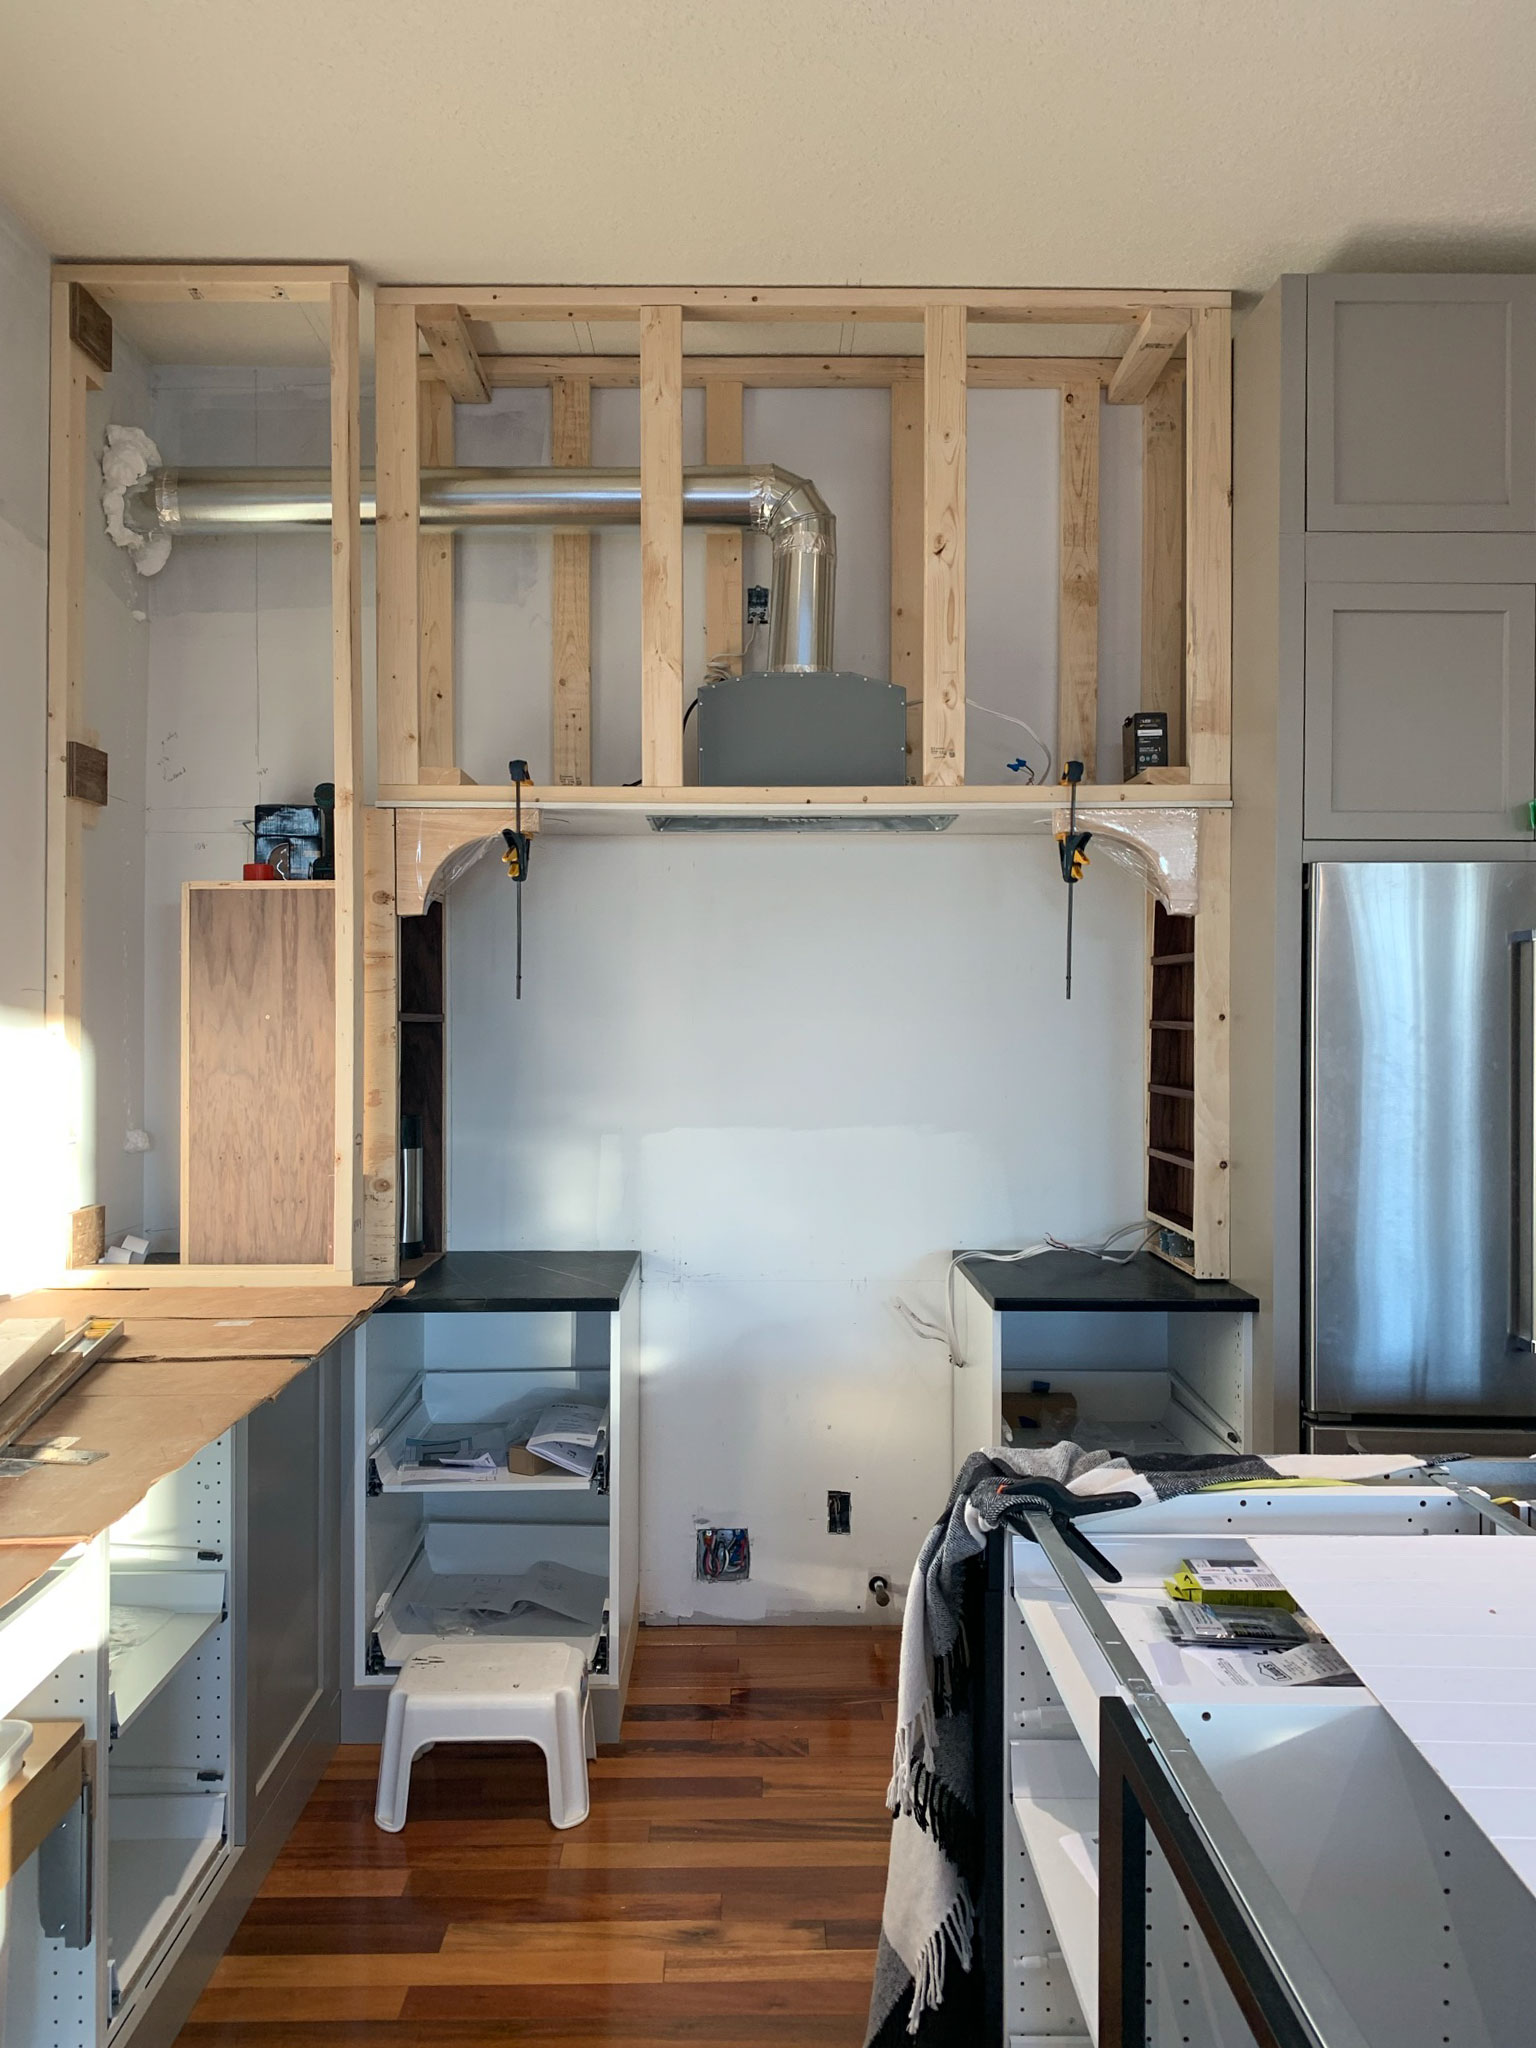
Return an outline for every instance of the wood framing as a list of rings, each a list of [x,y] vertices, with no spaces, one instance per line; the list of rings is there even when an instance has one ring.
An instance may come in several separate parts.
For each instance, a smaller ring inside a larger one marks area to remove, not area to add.
[[[331,1259],[357,1277],[363,1269],[363,1165],[364,1023],[362,889],[364,869],[362,635],[361,603],[359,302],[356,281],[350,278],[330,286],[330,422],[333,694],[332,703],[335,872],[334,900],[335,986],[335,1162]]]
[[[1193,781],[1230,781],[1232,593],[1231,528],[1232,430],[1232,354],[1230,310],[1221,307],[1201,309],[1193,317],[1188,344],[1186,415],[1186,624],[1185,711],[1188,763]]]
[[[584,532],[555,532],[552,549],[552,687],[553,781],[569,787],[591,783],[591,535]],[[584,467],[591,461],[591,381],[580,375],[564,375],[551,382],[551,456],[555,466]]]
[[[1143,315],[1130,344],[1109,380],[1106,396],[1110,404],[1138,404],[1143,402],[1184,340],[1189,324],[1189,315],[1181,309],[1152,309]]]
[[[473,807],[400,808],[384,815],[391,818],[394,841],[394,885],[396,912],[399,917],[419,915],[460,875],[486,854],[501,852],[501,831],[512,815],[511,791],[502,803]],[[524,829],[531,834],[539,830],[538,806],[530,799],[524,805]],[[570,796],[570,791],[552,790],[549,796]]]
[[[641,783],[647,786],[681,783],[684,661],[683,584],[682,311],[678,305],[647,305],[640,312],[641,625]]]
[[[454,633],[454,584],[455,538],[452,532],[433,531],[420,536],[418,614],[420,697],[419,761],[422,775],[458,782],[455,764]],[[418,403],[420,468],[450,468],[454,462],[454,400],[446,384],[436,379],[421,384]]]
[[[1185,762],[1183,671],[1185,644],[1184,597],[1184,377],[1178,365],[1171,365],[1147,394],[1142,407],[1141,634],[1140,708],[1167,714],[1170,764]]]
[[[471,319],[495,320],[631,322],[647,304],[677,305],[684,318],[711,322],[738,321],[890,322],[916,319],[927,307],[952,309],[974,321],[1025,324],[1052,323],[1093,326],[1134,325],[1151,307],[1230,308],[1229,291],[1137,290],[1118,292],[1073,288],[832,287],[668,286],[396,286],[378,287],[376,302],[414,305],[452,301]]]
[[[923,382],[923,360],[920,355],[820,356],[804,352],[769,355],[683,355],[684,387],[708,386],[714,382],[736,383],[748,388],[883,388]],[[637,356],[518,354],[481,354],[480,365],[490,387],[540,387],[563,375],[581,374],[597,388],[638,387],[639,367]],[[1057,388],[1093,374],[1106,384],[1120,366],[1120,358],[974,355],[968,357],[967,380],[972,388],[1024,389]],[[424,356],[420,371],[423,380],[437,378],[436,364]]]
[[[964,782],[965,755],[966,311],[964,305],[938,304],[925,309],[924,402],[923,781],[930,786]]]
[[[420,763],[421,690],[419,552],[420,486],[420,396],[416,318],[411,307],[380,304],[376,309],[375,341],[376,429],[376,539],[378,749],[380,782],[417,782]]]
[[[397,1277],[399,1237],[399,1127],[398,924],[395,877],[396,813],[369,807],[364,816],[363,959],[364,1017],[363,1174],[364,1178],[362,1278],[386,1281]]]
[[[337,881],[325,888],[325,1023],[310,1050],[308,1119],[320,1137],[324,1195],[303,1230],[306,1255],[297,1266],[260,1264],[264,1248],[259,1231],[248,1244],[249,1263],[198,1265],[196,1231],[182,1242],[187,1265],[154,1269],[164,1284],[200,1283],[214,1276],[261,1285],[287,1270],[328,1282],[351,1280],[359,1237],[360,1187],[359,931],[362,695],[360,593],[358,302],[354,273],[344,265],[63,264],[55,267],[50,424],[48,803],[46,838],[45,1015],[69,1046],[75,1071],[85,976],[80,821],[93,784],[68,780],[69,741],[93,743],[83,719],[85,513],[91,487],[84,400],[98,373],[67,335],[70,288],[84,286],[103,309],[137,304],[292,305],[325,308],[323,328],[310,316],[308,326],[328,335],[331,370],[333,705]],[[77,1134],[88,1105],[79,1100],[69,1111]],[[201,893],[241,884],[197,884]],[[190,1129],[184,1096],[182,1136]]]
[[[490,394],[477,350],[462,309],[454,304],[417,307],[416,317],[419,333],[426,342],[440,379],[455,403],[488,403]]]
[[[923,764],[924,421],[924,397],[921,382],[907,381],[890,386],[890,680],[904,688],[907,704],[907,780],[922,782]]]
[[[1097,780],[1098,724],[1099,511],[1099,386],[1096,379],[1083,379],[1061,393],[1057,767],[1074,758],[1083,762],[1087,781]]]
[[[706,543],[705,619],[705,656],[707,672],[741,674],[744,656],[743,537],[739,529],[709,533]],[[744,461],[744,394],[741,382],[720,380],[705,385],[706,420],[705,459],[709,466],[738,466]]]
[[[1195,920],[1194,1007],[1194,1100],[1193,1109],[1194,1195],[1193,1214],[1194,1268],[1195,1278],[1228,1278],[1230,1271],[1230,978],[1231,812],[1223,809],[1205,814],[1200,821],[1200,906]]]

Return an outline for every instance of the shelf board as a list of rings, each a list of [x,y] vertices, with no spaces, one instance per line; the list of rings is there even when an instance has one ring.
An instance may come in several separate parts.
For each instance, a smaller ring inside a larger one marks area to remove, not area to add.
[[[732,787],[720,786],[524,786],[522,792],[523,808],[536,807],[540,813],[600,809],[678,814],[734,809],[778,811],[803,808],[834,811],[991,809],[1002,811],[1036,811],[1065,806],[1068,797],[1060,785],[937,785]],[[1084,785],[1078,787],[1079,808],[1125,807],[1145,809],[1230,807],[1231,791],[1223,785],[1180,785],[1173,795],[1168,786],[1137,784]],[[384,786],[379,793],[380,807],[489,809],[501,816],[514,806],[514,785],[440,786]]]
[[[183,1570],[118,1565],[112,1571],[112,1618],[114,1630],[125,1629],[136,1639],[109,1647],[109,1683],[115,1705],[119,1733],[124,1732],[169,1682],[181,1664],[224,1617],[227,1580],[222,1569]]]

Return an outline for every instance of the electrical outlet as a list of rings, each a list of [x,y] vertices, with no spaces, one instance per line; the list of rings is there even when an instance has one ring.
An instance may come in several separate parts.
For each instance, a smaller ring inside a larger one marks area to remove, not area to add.
[[[827,1530],[830,1535],[851,1535],[851,1495],[848,1491],[829,1490],[827,1496]]]
[[[747,623],[750,627],[769,624],[770,606],[770,587],[753,585],[746,590]]]
[[[739,1527],[701,1527],[696,1528],[696,1579],[711,1583],[747,1580],[750,1576],[750,1539],[748,1529]]]

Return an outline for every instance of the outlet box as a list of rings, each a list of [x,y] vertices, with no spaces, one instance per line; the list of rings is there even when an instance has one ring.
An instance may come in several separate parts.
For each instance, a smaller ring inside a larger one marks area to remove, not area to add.
[[[851,1535],[851,1495],[848,1491],[829,1490],[827,1496],[827,1528],[830,1535]]]
[[[698,1526],[696,1530],[696,1580],[709,1583],[742,1581],[750,1578],[750,1538],[748,1530],[742,1527],[714,1527]]]

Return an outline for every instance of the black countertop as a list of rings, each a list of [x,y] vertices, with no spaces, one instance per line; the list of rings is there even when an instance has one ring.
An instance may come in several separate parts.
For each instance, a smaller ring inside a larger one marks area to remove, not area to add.
[[[1082,1253],[1052,1250],[1015,1263],[968,1256],[961,1261],[962,1270],[996,1311],[1074,1311],[1257,1312],[1261,1304],[1253,1294],[1227,1281],[1197,1281],[1145,1250],[1123,1264],[1113,1264]]]
[[[611,1312],[618,1309],[622,1295],[639,1264],[640,1254],[632,1251],[455,1251],[446,1253],[417,1277],[411,1291],[384,1303],[380,1313],[525,1312]]]

